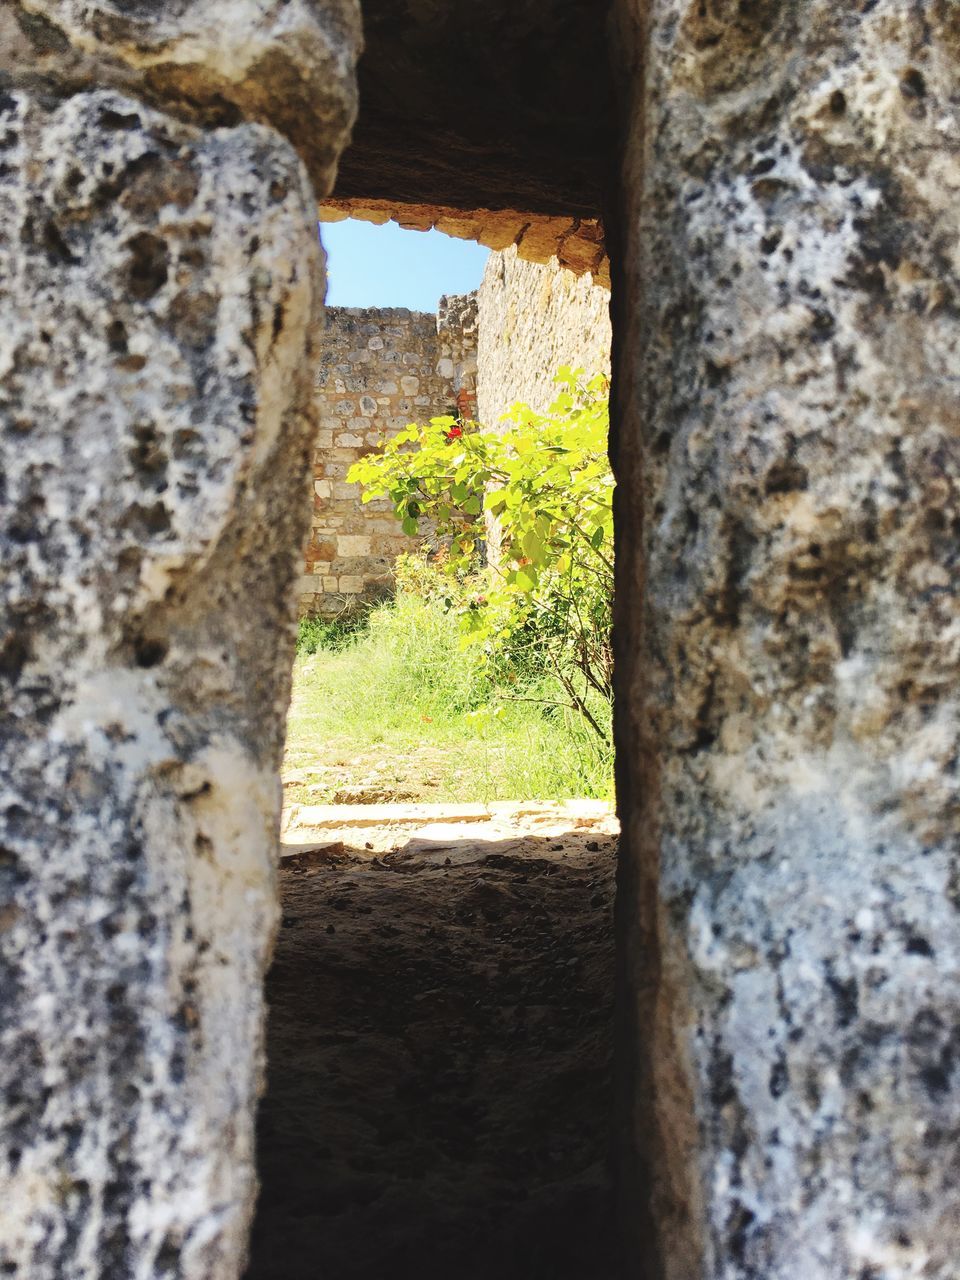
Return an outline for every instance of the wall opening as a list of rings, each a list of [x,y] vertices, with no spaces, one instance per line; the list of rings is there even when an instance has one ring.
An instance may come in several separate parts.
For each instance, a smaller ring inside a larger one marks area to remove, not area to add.
[[[609,1135],[612,1090],[613,894],[617,833],[607,782],[588,726],[569,732],[576,710],[540,705],[527,671],[520,697],[474,689],[476,654],[458,644],[458,587],[431,564],[445,542],[428,528],[405,533],[389,500],[362,503],[349,467],[413,421],[445,414],[468,430],[524,399],[544,411],[561,390],[552,379],[561,364],[605,374],[610,366],[606,289],[552,260],[530,264],[513,247],[493,253],[478,291],[441,297],[435,309],[329,306],[315,383],[320,418],[313,473],[314,520],[301,581],[301,639],[288,732],[281,890],[283,918],[268,988],[267,1092],[260,1111],[258,1161],[262,1185],[247,1280],[447,1276],[610,1280],[615,1270]],[[398,596],[395,559],[412,556]],[[577,775],[576,754],[590,751],[596,766]],[[336,247],[328,267],[336,290]]]

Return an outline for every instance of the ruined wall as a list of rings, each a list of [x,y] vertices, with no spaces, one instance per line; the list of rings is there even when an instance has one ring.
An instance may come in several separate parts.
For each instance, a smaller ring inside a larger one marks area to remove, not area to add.
[[[320,356],[314,389],[319,428],[315,440],[312,528],[304,553],[304,569],[298,588],[301,615],[336,616],[389,590],[395,557],[421,544],[422,539],[404,535],[388,501],[361,502],[361,488],[344,480],[351,465],[412,421],[425,421],[433,416],[472,412],[476,355],[476,296],[443,297],[437,315],[398,309],[328,308],[318,340]]]
[[[561,364],[582,367],[589,373],[609,373],[611,338],[609,292],[587,275],[578,276],[558,266],[556,260],[544,265],[522,261],[515,248],[490,254],[478,298],[478,417],[485,425],[493,428],[514,403],[522,400],[538,410],[546,409],[557,390],[552,378]]]

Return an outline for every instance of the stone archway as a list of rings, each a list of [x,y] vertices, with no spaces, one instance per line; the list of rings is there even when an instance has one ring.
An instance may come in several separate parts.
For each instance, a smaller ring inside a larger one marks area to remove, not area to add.
[[[559,240],[596,219],[612,117],[602,92],[609,48],[620,88],[619,177],[611,187],[619,503],[619,773],[626,841],[619,894],[623,1195],[630,1273],[655,1277],[950,1278],[957,1247],[956,651],[955,79],[960,33],[948,5],[733,4],[723,0],[616,5],[606,47],[601,10],[416,4],[403,22],[370,0],[369,99],[387,106],[363,125],[338,198],[567,219]],[[358,14],[349,4],[161,5],[10,0],[0,8],[2,295],[0,386],[4,456],[2,851],[3,1061],[2,1268],[13,1277],[236,1277],[252,1204],[251,1119],[259,1075],[260,982],[272,928],[271,853],[287,668],[276,647],[289,625],[298,517],[277,501],[303,476],[310,428],[301,376],[321,291],[312,194],[297,149],[324,199],[353,116]],[[390,127],[396,76],[424,130]]]

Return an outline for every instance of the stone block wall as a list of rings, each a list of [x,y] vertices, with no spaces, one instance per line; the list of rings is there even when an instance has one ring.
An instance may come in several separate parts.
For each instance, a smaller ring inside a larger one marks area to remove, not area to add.
[[[523,261],[515,247],[490,255],[478,297],[478,417],[492,428],[516,401],[524,401],[539,411],[548,408],[557,390],[553,378],[560,365],[583,367],[588,374],[610,372],[611,330],[608,289],[599,286],[590,274],[578,275],[560,266],[556,258],[545,264]]]
[[[445,414],[473,416],[476,361],[476,295],[443,297],[437,315],[400,309],[328,308],[325,316],[314,390],[319,423],[314,452],[312,528],[305,550],[299,596],[301,615],[336,616],[389,591],[396,556],[415,548],[421,540],[403,534],[387,500],[362,503],[360,487],[345,481],[352,464],[410,423]]]

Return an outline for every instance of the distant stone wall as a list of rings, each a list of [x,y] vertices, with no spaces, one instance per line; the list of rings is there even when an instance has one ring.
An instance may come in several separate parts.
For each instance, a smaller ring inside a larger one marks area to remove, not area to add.
[[[335,616],[389,591],[395,557],[416,547],[420,540],[403,534],[387,500],[361,504],[361,490],[344,479],[351,465],[409,423],[444,414],[474,415],[476,359],[476,295],[442,298],[438,315],[399,309],[327,308],[320,344],[321,356],[314,384],[320,426],[315,443],[313,517],[300,585],[300,614]]]
[[[404,535],[388,501],[361,502],[361,488],[345,481],[351,465],[411,422],[449,413],[493,427],[518,399],[546,409],[557,390],[552,379],[559,365],[581,366],[590,373],[610,371],[609,293],[587,275],[577,276],[553,262],[543,265],[522,261],[514,248],[491,254],[479,293],[441,298],[437,315],[398,309],[327,308],[319,347],[322,352],[315,383],[319,428],[315,446],[312,532],[306,547],[299,599],[301,615],[336,616],[390,592],[396,556],[419,546],[423,539]]]
[[[478,297],[478,418],[492,428],[516,401],[523,401],[540,410],[549,406],[557,389],[552,379],[560,365],[582,367],[590,374],[610,371],[611,331],[608,290],[596,284],[589,274],[578,276],[559,266],[556,259],[545,265],[523,261],[514,247],[490,255]]]
[[[477,293],[449,295],[440,299],[436,323],[439,357],[437,368],[440,376],[450,381],[457,414],[464,419],[475,419],[477,415],[476,382],[478,366],[477,350],[478,336]]]

